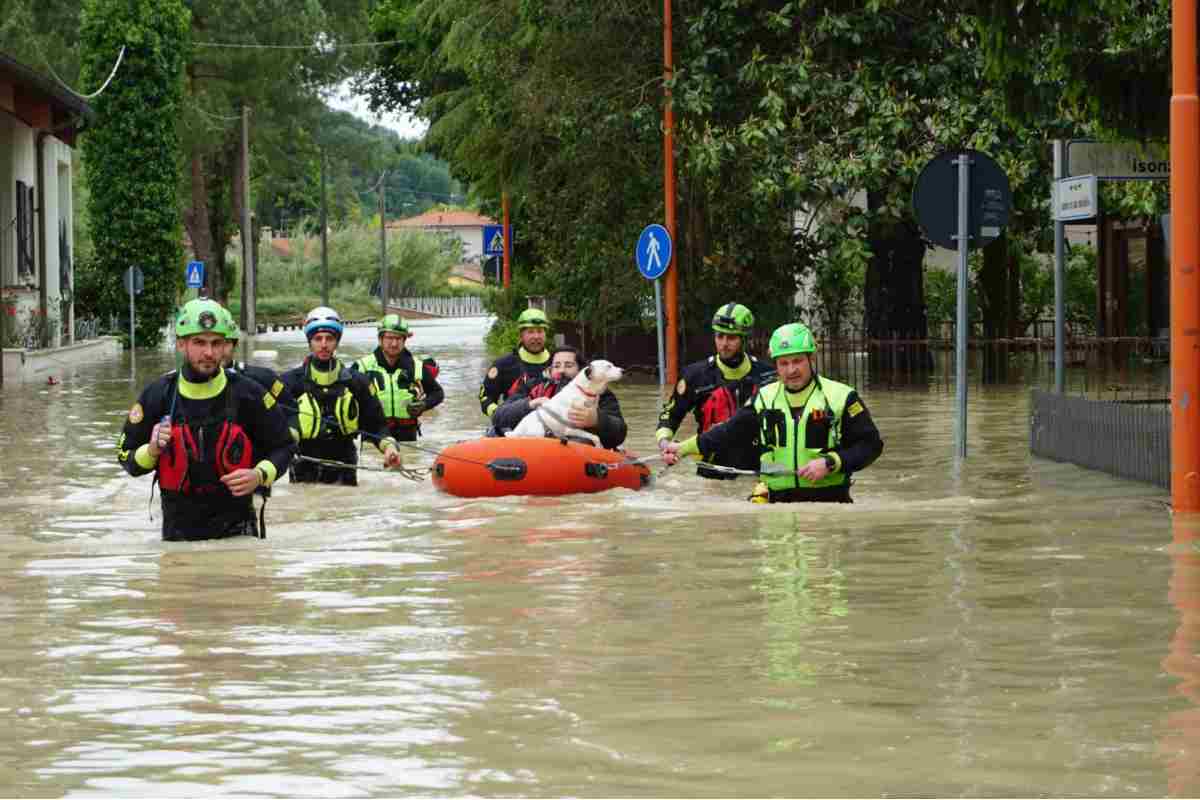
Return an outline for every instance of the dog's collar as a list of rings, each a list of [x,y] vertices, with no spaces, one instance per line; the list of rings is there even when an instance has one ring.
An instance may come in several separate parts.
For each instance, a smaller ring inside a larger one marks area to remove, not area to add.
[[[583,393],[586,397],[593,398],[597,397],[597,394],[589,391],[581,386],[578,386],[579,391]]]

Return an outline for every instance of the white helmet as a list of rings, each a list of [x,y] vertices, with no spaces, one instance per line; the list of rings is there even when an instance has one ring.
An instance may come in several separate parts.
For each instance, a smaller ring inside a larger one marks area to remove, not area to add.
[[[314,335],[320,331],[332,332],[339,341],[342,335],[343,327],[340,315],[332,308],[322,306],[312,309],[306,316],[304,330],[307,339],[311,340]]]

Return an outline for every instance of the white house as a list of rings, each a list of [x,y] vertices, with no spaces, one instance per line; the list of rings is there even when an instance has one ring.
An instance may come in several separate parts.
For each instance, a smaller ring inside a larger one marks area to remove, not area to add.
[[[0,53],[0,312],[9,316],[7,329],[19,337],[38,327],[46,333],[34,346],[59,347],[72,341],[74,328],[72,252],[73,248],[72,146],[89,108],[86,102],[4,53]],[[19,347],[33,344],[27,334]]]
[[[444,233],[458,237],[463,244],[463,262],[477,262],[481,260],[484,251],[483,232],[484,226],[497,225],[497,221],[470,211],[454,210],[432,210],[417,216],[390,222],[386,225],[390,229],[413,229]]]

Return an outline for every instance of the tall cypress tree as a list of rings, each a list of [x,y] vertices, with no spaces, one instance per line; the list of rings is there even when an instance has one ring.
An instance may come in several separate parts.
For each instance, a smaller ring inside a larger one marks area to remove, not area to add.
[[[183,88],[182,78],[189,42],[190,13],[181,0],[83,0],[81,21],[82,85],[99,86],[107,77],[123,45],[126,49],[118,72],[104,91],[91,102],[94,112],[83,138],[85,173],[90,200],[89,208],[97,269],[105,276],[101,299],[102,311],[119,314],[129,306],[121,278],[129,266],[141,267],[145,277],[145,291],[139,298],[137,341],[149,347],[160,341],[162,328],[171,315],[182,283],[183,259],[178,195],[180,155],[178,124]]]

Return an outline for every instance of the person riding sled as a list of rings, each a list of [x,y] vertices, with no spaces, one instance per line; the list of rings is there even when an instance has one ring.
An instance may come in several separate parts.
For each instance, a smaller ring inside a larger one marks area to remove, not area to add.
[[[543,405],[576,377],[585,363],[577,348],[564,346],[553,349],[547,374],[540,381],[526,381],[492,415],[493,430],[499,432],[514,429],[525,416]],[[596,405],[579,408],[573,406],[567,411],[566,422],[572,427],[597,435],[603,448],[615,449],[625,442],[627,428],[618,400],[607,387],[600,395]]]
[[[382,406],[389,434],[399,441],[416,442],[420,429],[418,420],[421,414],[441,404],[444,399],[444,391],[437,379],[439,368],[434,358],[416,357],[405,347],[412,334],[407,322],[397,314],[387,314],[378,323],[378,345],[374,352],[357,360],[350,368],[366,375],[373,381]]]
[[[714,335],[715,355],[687,366],[660,414],[656,436],[660,451],[671,441],[689,412],[693,415],[700,434],[728,420],[753,397],[760,387],[774,378],[774,371],[769,365],[746,352],[746,339],[753,330],[755,319],[750,309],[741,304],[730,302],[720,307],[713,316],[711,325]],[[732,441],[707,455],[697,468],[697,473],[704,478],[722,479],[736,477],[725,472],[708,468],[707,463],[743,469],[754,469],[758,462],[758,454],[753,445]]]
[[[536,383],[541,381],[550,359],[546,344],[550,323],[544,312],[539,309],[530,308],[522,312],[517,319],[520,338],[520,344],[514,351],[499,358],[492,364],[482,382],[479,394],[480,406],[483,414],[490,418],[504,401],[519,390],[524,382]]]
[[[335,356],[343,331],[341,319],[334,309],[319,306],[306,315],[304,331],[309,343],[310,354],[301,365],[284,373],[280,379],[297,400],[299,428],[292,433],[299,443],[299,455],[289,471],[289,480],[296,483],[313,482],[357,486],[358,438],[360,434],[374,442],[383,456],[387,467],[401,466],[401,457],[395,440],[389,435],[375,385],[368,377],[347,367]],[[337,464],[318,463],[331,460]]]
[[[850,502],[851,475],[871,465],[880,455],[885,444],[859,393],[852,387],[819,375],[814,362],[815,340],[806,325],[790,323],[777,329],[771,336],[769,347],[779,378],[758,391],[751,404],[742,408],[728,421],[683,442],[668,442],[663,452],[667,465],[675,464],[682,455],[707,455],[735,444],[756,448],[760,455],[756,470],[761,477],[750,498],[752,502]]]
[[[124,470],[134,477],[154,472],[160,491],[163,516],[162,537],[167,541],[208,539],[264,534],[254,513],[252,495],[259,487],[269,487],[291,462],[295,447],[283,414],[268,391],[245,376],[221,368],[225,351],[224,308],[210,299],[194,299],[183,306],[175,320],[176,347],[183,360],[179,369],[155,380],[145,388],[130,411],[118,442],[118,459]]]

